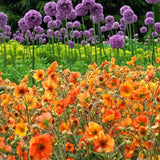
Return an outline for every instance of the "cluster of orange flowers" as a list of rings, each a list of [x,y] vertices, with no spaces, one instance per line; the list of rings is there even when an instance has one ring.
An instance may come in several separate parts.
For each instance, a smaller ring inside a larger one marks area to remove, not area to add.
[[[137,159],[160,159],[160,79],[155,75],[160,75],[160,68],[149,65],[145,71],[142,66],[135,66],[136,56],[128,63],[132,67],[125,66],[121,67],[115,64],[114,58],[110,62],[106,61],[99,66],[96,63],[89,65],[88,70],[83,77],[79,72],[72,72],[68,69],[62,70],[55,61],[45,72],[43,69],[34,71],[33,76],[37,84],[29,88],[29,75],[26,75],[19,85],[15,84],[8,80],[3,80],[0,76],[0,155],[10,160],[50,160],[54,159],[79,160],[85,158],[90,159],[120,159],[128,159],[132,158]]]

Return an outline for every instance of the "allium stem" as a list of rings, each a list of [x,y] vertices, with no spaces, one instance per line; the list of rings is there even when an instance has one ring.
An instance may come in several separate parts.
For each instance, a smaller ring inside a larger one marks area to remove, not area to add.
[[[33,30],[33,39],[32,46],[33,50],[32,57],[32,68],[34,71],[35,67],[35,47],[34,49],[35,41],[35,32]],[[34,78],[32,78],[32,81],[34,85]]]
[[[85,40],[85,34],[84,36],[85,28],[84,24],[85,26],[84,21],[84,17],[82,15],[82,20],[83,30],[83,34],[84,46],[85,58],[87,58],[86,53],[87,55],[86,51]]]
[[[6,69],[7,64],[6,51],[6,45],[5,36],[4,27],[2,30],[3,34],[3,38],[4,48],[4,69]]]

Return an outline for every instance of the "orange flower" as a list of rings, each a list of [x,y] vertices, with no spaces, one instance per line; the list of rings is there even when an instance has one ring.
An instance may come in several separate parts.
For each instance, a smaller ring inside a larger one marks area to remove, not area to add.
[[[15,156],[13,156],[9,155],[8,158],[8,160],[16,160]]]
[[[55,62],[53,62],[49,68],[47,68],[46,72],[49,76],[52,72],[56,71],[55,70],[58,66],[58,64],[56,60]]]
[[[118,87],[120,84],[120,80],[118,78],[114,78],[112,79],[111,79],[108,85],[109,88],[113,90],[117,88],[118,88]]]
[[[108,107],[108,108],[113,106],[114,102],[111,96],[107,94],[103,94],[103,101],[105,106]]]
[[[156,60],[156,64],[160,63],[160,57],[157,57]]]
[[[80,72],[76,72],[72,74],[69,80],[69,82],[74,83],[72,84],[77,84],[77,79],[81,77],[81,73]]]
[[[120,89],[121,96],[127,98],[128,98],[132,95],[133,91],[133,88],[131,84],[127,83],[125,84],[123,84]]]
[[[157,49],[158,53],[159,55],[160,53],[160,48]]]
[[[24,83],[20,83],[19,86],[16,86],[15,89],[14,95],[18,97],[24,96],[29,90],[28,89],[26,84]]]
[[[129,105],[128,101],[124,100],[118,100],[116,104],[118,108],[122,110],[122,109],[126,109]]]
[[[44,134],[34,137],[31,138],[29,148],[29,153],[32,158],[30,159],[35,160],[49,159],[49,158],[52,154],[52,145],[51,138],[49,134]]]
[[[65,145],[65,150],[71,152],[75,149],[74,148],[73,144],[67,142]]]
[[[113,151],[114,145],[114,139],[112,138],[107,134],[105,135],[103,131],[100,131],[98,134],[98,138],[97,138],[93,140],[94,142],[95,148],[93,149],[97,152],[103,152],[104,151],[105,152],[109,152]]]
[[[45,73],[43,69],[39,70],[36,70],[36,73],[34,73],[33,77],[36,81],[37,82],[38,82],[44,79],[45,77]]]
[[[27,126],[22,122],[20,124],[19,122],[16,126],[16,128],[14,132],[15,135],[19,135],[20,137],[24,137],[26,134],[27,130]]]
[[[147,130],[145,126],[140,126],[138,129],[138,131],[139,135],[144,136],[147,134]]]
[[[19,142],[17,147],[16,150],[17,150],[16,153],[20,159],[22,155],[22,152],[23,142],[21,142],[23,141]]]
[[[67,131],[68,133],[69,129],[69,126],[65,123],[64,122],[60,125],[59,130],[60,132]]]

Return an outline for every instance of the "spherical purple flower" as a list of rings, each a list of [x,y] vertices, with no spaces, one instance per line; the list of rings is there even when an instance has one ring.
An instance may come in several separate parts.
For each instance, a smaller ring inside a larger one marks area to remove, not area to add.
[[[24,17],[26,23],[29,27],[30,28],[37,26],[40,26],[42,22],[42,16],[38,11],[34,10],[31,10],[27,12]]]
[[[57,10],[57,4],[54,2],[49,2],[45,4],[44,10],[46,15],[52,16],[56,16]]]
[[[29,27],[26,23],[24,18],[21,18],[18,22],[18,24],[19,28],[23,31],[25,31],[29,29]]]
[[[76,11],[74,10],[73,10],[67,15],[67,19],[72,20],[76,19],[77,15]]]
[[[160,22],[156,22],[158,23],[155,23],[155,30],[156,32],[160,32]]]
[[[141,33],[146,33],[147,32],[147,28],[145,27],[141,27],[140,30]]]
[[[94,30],[95,29],[91,28],[88,30],[90,31],[90,35],[93,35],[94,34]]]
[[[138,20],[138,19],[137,15],[134,14],[133,19],[135,24]]]
[[[34,27],[34,31],[40,33],[44,33],[44,29],[42,27],[38,26],[36,27]]]
[[[59,38],[61,35],[61,34],[58,30],[54,32],[55,38]]]
[[[158,37],[158,33],[156,32],[152,32],[152,36],[156,38]]]
[[[87,29],[84,33],[84,34],[87,39],[90,35],[90,31],[88,30]]]
[[[5,25],[4,30],[6,32],[11,32],[11,27],[9,25]]]
[[[60,27],[62,23],[60,19],[59,21],[58,19],[54,21],[57,23],[57,27]]]
[[[114,48],[122,48],[124,45],[124,40],[123,36],[117,35],[112,35],[114,36],[110,37],[109,42],[111,47]]]
[[[106,27],[106,31],[110,31],[112,28],[112,26],[107,24],[105,25]]]
[[[7,15],[5,13],[1,12],[0,13],[0,29],[4,29],[4,27],[7,23]]]
[[[65,14],[66,17],[70,12],[71,12],[73,8],[72,1],[70,0],[58,0],[57,5],[57,9],[59,13],[61,13]]]
[[[48,38],[52,38],[53,34],[53,33],[52,29],[48,29],[47,32],[47,36]]]
[[[123,36],[124,34],[124,32],[122,31],[118,31],[118,33],[116,34]]]
[[[45,16],[43,20],[45,24],[46,23],[47,23],[53,19],[49,16]]]
[[[48,28],[51,29],[56,29],[57,27],[57,22],[54,20],[52,20],[48,22]]]
[[[123,16],[127,22],[130,22],[133,18],[134,17],[134,13],[132,9],[127,9],[123,12]]]
[[[105,19],[104,18],[103,12],[102,14],[95,16],[93,16],[93,21],[96,25],[97,24]]]
[[[75,10],[77,14],[77,16],[83,16],[87,15],[88,11],[89,10],[86,10],[84,6],[82,5],[84,4],[78,4],[75,8]]]
[[[154,1],[151,3],[156,4],[160,1],[158,0],[152,0]]]
[[[72,28],[72,24],[73,26],[72,22],[67,22],[67,26],[69,29]]]
[[[66,15],[62,12],[63,13],[57,12],[56,17],[57,20],[65,20],[66,19]]]
[[[145,0],[148,4],[152,4],[153,0]]]
[[[79,28],[80,26],[80,22],[79,21],[75,21],[74,23],[73,21],[73,28]]]
[[[110,16],[105,17],[105,23],[111,26],[114,22],[115,21],[113,16],[112,16],[108,15]]]
[[[86,10],[92,10],[95,3],[95,0],[82,0],[82,3]]]
[[[93,16],[97,16],[103,14],[103,6],[101,4],[97,3],[95,3],[91,11],[91,12]]]
[[[153,18],[153,13],[154,12],[150,11],[146,13],[146,18],[150,18],[149,17]]]
[[[60,31],[60,33],[64,34],[68,33],[66,31],[66,28],[61,28]]]
[[[118,22],[114,22],[112,26],[113,29],[118,29],[119,27],[119,23]]]
[[[77,30],[74,31],[74,36],[75,38],[79,38],[80,36],[80,32]]]
[[[82,40],[81,43],[82,47],[83,46],[87,44],[87,41]]]
[[[74,48],[74,42],[73,41],[69,41],[69,46],[70,48]]]
[[[149,17],[145,19],[145,25],[153,25],[154,21],[155,20],[151,17]]]
[[[124,11],[128,9],[132,9],[129,7],[131,6],[125,5],[120,8],[120,13],[122,17],[124,12]]]
[[[101,30],[102,34],[104,32],[106,32],[106,26],[101,26]]]

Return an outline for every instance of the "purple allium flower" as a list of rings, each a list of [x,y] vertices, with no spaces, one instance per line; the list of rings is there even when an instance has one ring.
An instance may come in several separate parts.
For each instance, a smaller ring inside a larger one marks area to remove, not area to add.
[[[0,13],[0,29],[4,29],[4,27],[7,23],[7,15],[5,13],[1,12]]]
[[[79,21],[75,21],[74,23],[73,21],[73,28],[79,28],[80,26],[80,22]]]
[[[72,20],[76,19],[77,15],[76,11],[74,10],[73,10],[67,15],[67,19]]]
[[[141,33],[146,33],[147,32],[147,28],[145,27],[141,27],[140,30]]]
[[[45,24],[46,23],[47,23],[53,19],[49,16],[45,16],[43,20]]]
[[[124,12],[124,11],[128,9],[132,9],[129,7],[131,6],[125,5],[120,8],[120,13],[122,17]]]
[[[101,26],[101,30],[102,34],[104,32],[106,32],[106,26]]]
[[[56,16],[57,10],[57,4],[54,2],[49,2],[45,4],[44,10],[46,15],[52,16]]]
[[[93,35],[94,34],[94,30],[95,29],[91,28],[88,30],[90,31],[90,35]]]
[[[145,25],[153,25],[154,21],[155,20],[151,17],[149,17],[145,19]]]
[[[68,33],[66,31],[66,28],[61,28],[60,31],[60,33],[64,34]]]
[[[93,16],[97,16],[103,14],[103,6],[101,4],[97,3],[95,3],[91,11],[91,12]]]
[[[74,36],[75,38],[79,38],[80,36],[80,32],[77,30],[74,31]]]
[[[22,18],[18,21],[18,25],[21,30],[25,32],[25,31],[29,29],[28,25],[26,23],[24,18]]]
[[[114,21],[114,17],[109,15],[110,16],[105,17],[105,23],[109,25],[112,25],[113,24],[115,20]]]
[[[114,22],[112,26],[113,29],[118,29],[119,27],[119,23],[118,22]]]
[[[9,25],[5,25],[4,30],[6,32],[11,32],[11,27]]]
[[[83,46],[87,44],[87,41],[82,40],[81,43],[82,47]]]
[[[90,31],[88,30],[87,29],[84,33],[84,34],[87,39],[90,35]]]
[[[160,32],[160,22],[156,22],[158,23],[155,23],[155,30],[156,32]]]
[[[60,27],[62,23],[60,19],[59,21],[58,19],[54,21],[57,23],[57,24],[58,29]]]
[[[134,14],[133,19],[135,24],[138,20],[138,19],[137,15]]]
[[[157,4],[159,1],[160,0],[153,0],[153,4]]]
[[[34,10],[31,10],[27,12],[24,17],[26,23],[29,27],[30,28],[37,26],[40,26],[42,22],[42,16],[38,11]]]
[[[149,4],[157,4],[159,1],[160,0],[144,0]]]
[[[134,13],[132,9],[127,9],[123,12],[123,16],[127,22],[133,21],[132,20],[134,16]]]
[[[146,13],[146,18],[150,18],[149,17],[153,18],[153,13],[154,12],[150,11]]]
[[[122,31],[118,31],[118,33],[116,34],[123,36],[124,34],[124,32]]]
[[[74,48],[74,42],[73,41],[69,41],[69,46],[70,48]]]
[[[40,33],[44,33],[44,29],[42,27],[38,26],[36,27],[34,27],[34,31]]]
[[[152,36],[156,38],[158,37],[158,33],[156,32],[152,32]]]
[[[73,24],[71,23],[73,22],[67,22],[67,26],[70,30],[71,29]]]
[[[53,33],[52,29],[48,29],[47,32],[47,36],[48,38],[52,38],[53,34]]]
[[[103,12],[102,14],[95,16],[93,16],[93,21],[96,25],[97,24],[105,19],[104,18]]]
[[[110,31],[112,28],[112,26],[107,24],[105,25],[106,27],[106,31]]]
[[[82,3],[86,10],[92,10],[95,3],[95,0],[82,0]]]
[[[55,38],[59,38],[61,35],[61,34],[58,30],[54,32]]]
[[[121,17],[120,22],[122,25],[126,25],[126,21],[125,18],[122,18]]]
[[[64,15],[62,11],[62,13],[58,12],[57,11],[56,18],[58,20],[65,20],[66,19],[66,15],[65,14]]]
[[[86,10],[84,6],[82,5],[84,4],[78,4],[75,8],[75,10],[77,14],[77,16],[83,16],[87,15],[88,11],[89,10]]]
[[[51,29],[56,29],[57,27],[57,22],[54,20],[52,20],[48,22],[48,28]]]
[[[72,1],[70,0],[58,0],[57,5],[57,9],[59,13],[61,13],[65,14],[66,17],[70,12],[71,12],[73,8]]]
[[[122,48],[124,45],[124,40],[123,36],[117,35],[112,35],[114,36],[110,37],[109,42],[110,42],[110,46],[113,48]]]

